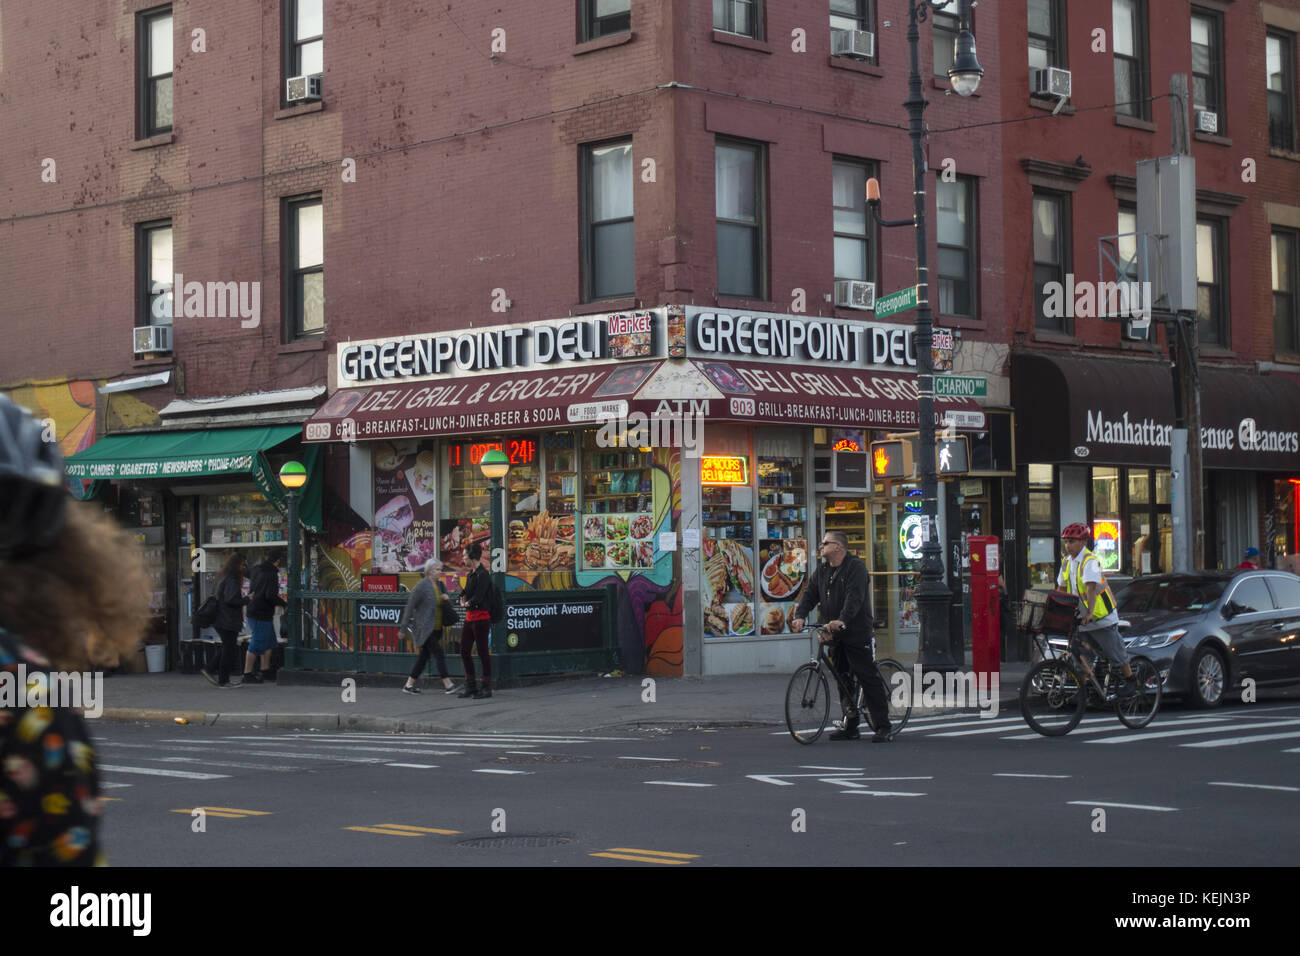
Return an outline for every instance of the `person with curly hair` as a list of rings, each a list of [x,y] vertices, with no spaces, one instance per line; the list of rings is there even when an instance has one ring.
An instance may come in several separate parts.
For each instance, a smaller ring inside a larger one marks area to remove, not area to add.
[[[135,653],[149,618],[149,588],[138,546],[125,531],[91,505],[72,502],[64,485],[64,468],[57,444],[45,440],[43,427],[8,398],[0,394],[0,680],[15,685],[21,675],[27,682],[54,687],[55,672],[117,666],[120,657]],[[0,865],[88,865],[103,861],[98,833],[101,808],[94,750],[81,713],[56,701],[19,693],[0,701]]]

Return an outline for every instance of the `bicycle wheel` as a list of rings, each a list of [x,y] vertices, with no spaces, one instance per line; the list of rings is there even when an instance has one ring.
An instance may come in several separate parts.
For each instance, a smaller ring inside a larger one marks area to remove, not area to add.
[[[1134,675],[1131,681],[1135,687],[1134,696],[1117,698],[1115,702],[1115,711],[1118,718],[1125,726],[1134,729],[1140,729],[1148,725],[1157,713],[1162,696],[1162,683],[1159,672],[1152,660],[1139,656],[1131,659],[1130,663]]]
[[[912,707],[911,673],[898,661],[890,659],[876,660],[876,665],[882,679],[889,708],[890,734],[891,739],[901,732],[910,718]],[[876,728],[866,704],[865,696],[859,686],[857,700],[859,712],[863,715],[868,725],[874,733]]]
[[[1070,732],[1081,721],[1087,702],[1086,689],[1072,666],[1066,660],[1048,659],[1038,663],[1026,675],[1019,690],[1019,699],[1022,715],[1030,727],[1038,733],[1047,736],[1062,736]]]
[[[816,664],[808,663],[797,669],[788,685],[785,706],[785,714],[788,728],[794,739],[802,744],[811,744],[821,735],[829,719],[830,703],[830,692],[827,678]]]

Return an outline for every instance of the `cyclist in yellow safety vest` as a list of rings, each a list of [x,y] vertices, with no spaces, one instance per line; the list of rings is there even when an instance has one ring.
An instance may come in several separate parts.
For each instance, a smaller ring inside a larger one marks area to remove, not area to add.
[[[1061,535],[1067,556],[1063,563],[1057,578],[1057,586],[1080,597],[1080,631],[1086,639],[1098,645],[1105,657],[1116,665],[1122,665],[1125,681],[1120,690],[1121,695],[1129,695],[1133,692],[1129,680],[1132,676],[1132,669],[1118,626],[1119,619],[1114,597],[1102,574],[1100,559],[1087,547],[1088,529],[1082,523],[1073,523],[1064,528]]]

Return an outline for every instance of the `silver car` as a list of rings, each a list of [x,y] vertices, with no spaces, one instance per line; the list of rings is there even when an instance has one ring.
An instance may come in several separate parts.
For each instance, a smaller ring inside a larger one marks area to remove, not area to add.
[[[1260,687],[1300,682],[1300,577],[1286,572],[1269,570],[1240,570],[1236,571],[1205,571],[1152,575],[1137,578],[1116,594],[1126,646],[1131,653],[1149,657],[1161,669],[1166,694],[1186,695],[1193,705],[1206,708],[1218,706],[1227,693],[1249,679]]]

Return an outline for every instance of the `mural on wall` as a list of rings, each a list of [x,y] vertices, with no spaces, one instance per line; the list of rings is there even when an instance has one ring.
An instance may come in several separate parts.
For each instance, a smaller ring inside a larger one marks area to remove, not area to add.
[[[41,385],[22,386],[7,392],[9,398],[32,413],[38,420],[52,420],[61,453],[66,458],[88,447],[96,441],[96,382],[83,380]],[[73,492],[83,495],[92,483],[89,479],[76,482],[80,489],[73,487]]]
[[[615,610],[620,656],[627,670],[661,676],[680,676],[683,671],[682,592],[674,574],[675,553],[657,550],[659,533],[676,531],[681,511],[680,450],[660,447],[652,452],[653,534],[647,539],[655,544],[653,562],[647,567],[547,570],[508,570],[505,575],[506,591],[533,590],[599,589],[613,583],[617,594]],[[410,590],[419,582],[420,573],[375,560],[378,552],[388,553],[387,546],[375,543],[377,535],[394,528],[372,528],[345,505],[333,508],[327,495],[325,510],[325,533],[321,542],[320,585],[323,590],[358,591],[364,574],[397,571],[400,584]],[[353,650],[353,638],[330,614],[327,601],[321,603],[321,619],[317,621],[318,639],[311,645],[327,649]],[[450,594],[457,594],[464,583],[464,571],[449,568],[442,581]],[[444,641],[454,651],[459,632],[454,629]],[[399,497],[395,490],[382,496],[385,504]],[[376,487],[376,506],[382,501]]]

